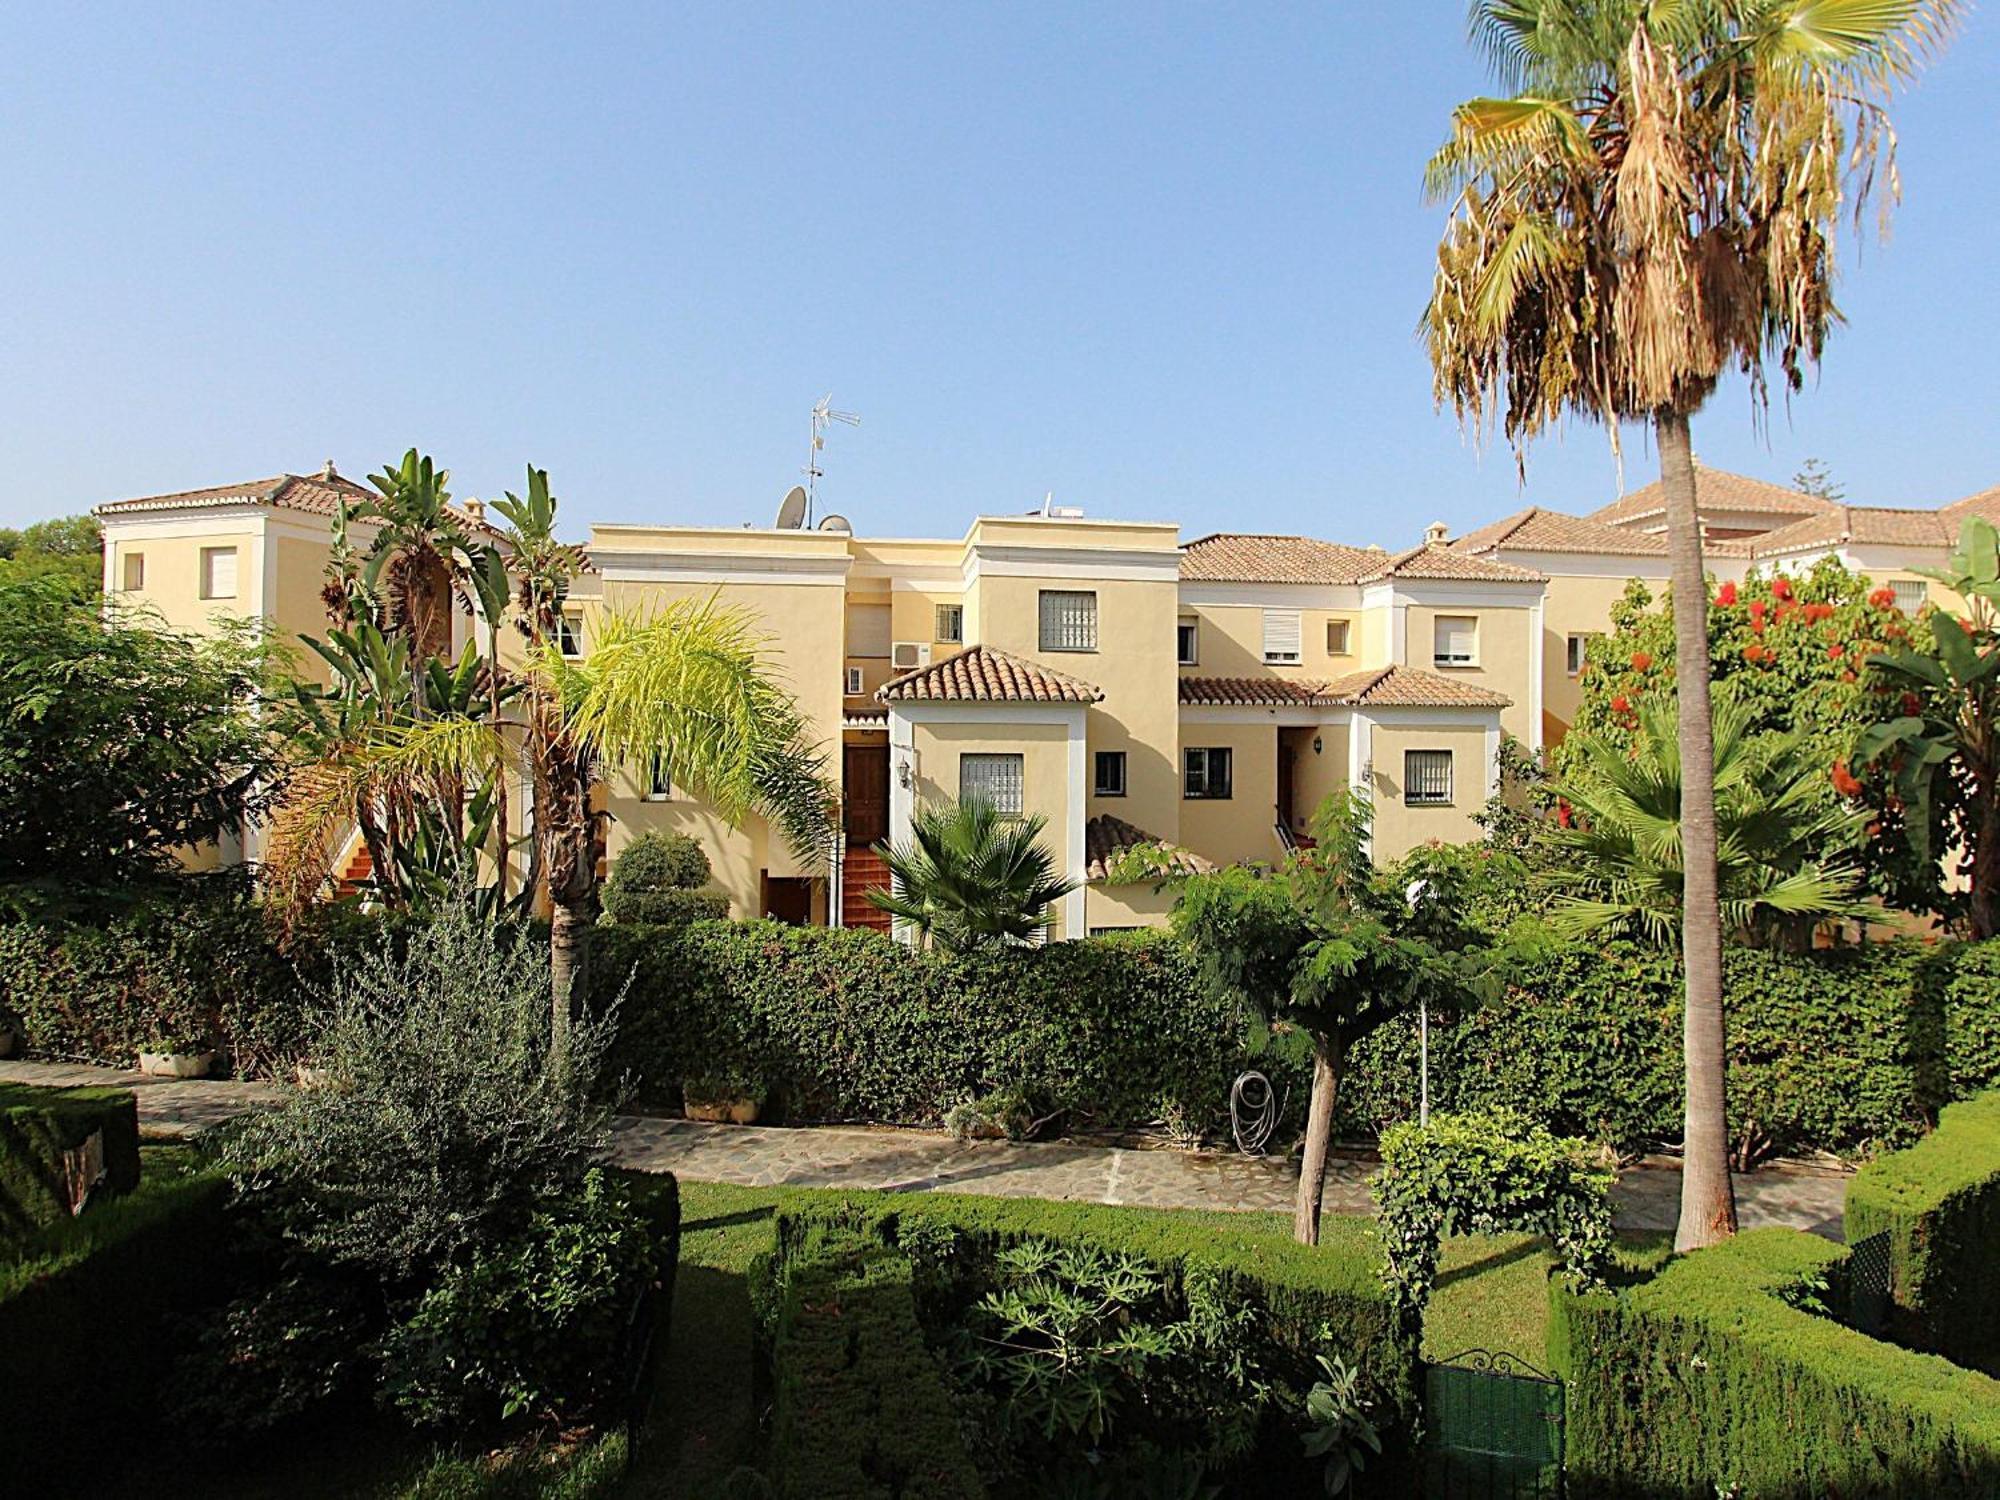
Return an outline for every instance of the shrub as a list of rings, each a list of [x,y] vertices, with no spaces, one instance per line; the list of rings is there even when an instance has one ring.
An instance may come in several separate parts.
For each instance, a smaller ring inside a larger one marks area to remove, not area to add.
[[[1848,1252],[1803,1232],[1768,1228],[1670,1262],[1651,1282],[1620,1293],[1552,1288],[1551,1358],[1567,1378],[1566,1466],[1574,1489],[1591,1496],[1710,1500],[1718,1493],[1898,1497],[1902,1500],[1984,1500],[2000,1489],[2000,1382],[1874,1339],[1793,1304],[1787,1296],[1842,1279]]]
[[[55,1089],[0,1083],[0,1246],[23,1243],[69,1217],[81,1191],[128,1192],[139,1183],[140,1166],[135,1095],[125,1090],[95,1088]],[[94,1135],[100,1139],[102,1180],[95,1190],[70,1157]]]
[[[613,922],[672,926],[703,919],[726,919],[730,911],[727,895],[701,889],[710,878],[712,866],[698,842],[686,835],[654,832],[643,835],[627,846],[613,863],[601,896],[607,918]]]
[[[978,1500],[986,1491],[964,1450],[948,1391],[916,1317],[910,1261],[887,1246],[854,1236],[816,1236],[802,1255],[779,1271],[773,1339],[775,1397],[770,1460],[779,1495],[789,1500]]]
[[[1882,1157],[1863,1167],[1850,1185],[1846,1203],[1846,1236],[1851,1246],[1880,1233],[1888,1237],[1892,1335],[1898,1342],[1944,1354],[1958,1363],[2000,1371],[2000,1280],[1996,1280],[1996,1263],[2000,1263],[2000,1090],[1946,1108],[1936,1131],[1912,1148]]]

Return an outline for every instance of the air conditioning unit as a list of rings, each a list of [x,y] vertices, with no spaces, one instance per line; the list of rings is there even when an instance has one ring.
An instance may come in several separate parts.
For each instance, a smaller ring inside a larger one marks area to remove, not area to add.
[[[931,659],[931,647],[930,643],[910,642],[895,642],[892,647],[892,665],[898,671],[909,671],[929,664]]]
[[[859,667],[846,667],[845,672],[845,695],[850,696],[859,696],[863,694],[863,669]]]

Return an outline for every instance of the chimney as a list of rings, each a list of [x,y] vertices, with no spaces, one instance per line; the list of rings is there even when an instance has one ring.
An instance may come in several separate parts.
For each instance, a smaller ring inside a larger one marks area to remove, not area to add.
[[[480,499],[468,497],[460,502],[463,509],[475,522],[484,523],[485,502]]]
[[[320,477],[325,480],[332,480],[338,478],[334,461],[330,458],[325,461]]]
[[[1449,537],[1448,527],[1441,521],[1434,521],[1425,529],[1424,540],[1426,547],[1441,547],[1447,544]]]

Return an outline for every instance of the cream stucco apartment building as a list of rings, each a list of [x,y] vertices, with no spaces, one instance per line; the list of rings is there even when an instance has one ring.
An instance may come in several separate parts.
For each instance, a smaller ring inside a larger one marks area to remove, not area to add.
[[[872,845],[905,837],[917,806],[976,793],[1008,811],[1041,814],[1060,864],[1084,883],[1056,913],[1055,937],[1159,923],[1170,899],[1148,884],[1114,884],[1113,855],[1138,841],[1167,843],[1193,865],[1275,860],[1303,836],[1327,793],[1349,787],[1371,798],[1376,854],[1392,858],[1425,841],[1475,838],[1473,817],[1495,788],[1503,733],[1536,750],[1561,735],[1577,711],[1576,671],[1629,578],[1665,582],[1656,486],[1582,517],[1532,507],[1454,540],[1434,526],[1421,544],[1399,552],[1298,536],[1226,533],[1182,541],[1177,524],[1107,520],[1070,513],[977,517],[958,538],[869,538],[841,529],[596,525],[568,611],[575,648],[585,654],[602,611],[643,612],[679,596],[713,597],[756,618],[841,787],[842,838],[827,862],[804,863],[757,819],[732,827],[682,787],[620,779],[609,788],[608,855],[651,828],[687,832],[702,842],[736,914],[880,925],[863,892],[885,879]],[[104,505],[106,591],[151,603],[172,625],[194,627],[222,608],[316,634],[333,503],[361,492],[328,467],[322,473]],[[2000,489],[1933,512],[1851,507],[1706,469],[1701,476],[1715,572],[1725,577],[1837,555],[1903,591],[1924,589],[1909,569],[1942,561],[1962,513],[2000,514]]]

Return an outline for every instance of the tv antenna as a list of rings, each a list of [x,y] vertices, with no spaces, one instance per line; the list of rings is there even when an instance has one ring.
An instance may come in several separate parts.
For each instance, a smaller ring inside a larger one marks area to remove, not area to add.
[[[837,422],[849,426],[858,426],[862,418],[857,414],[832,408],[830,392],[815,404],[811,413],[811,440],[808,463],[803,472],[806,478],[806,498],[805,525],[811,527],[812,506],[816,497],[816,481],[822,474],[818,461],[825,442],[825,435],[830,425]]]

